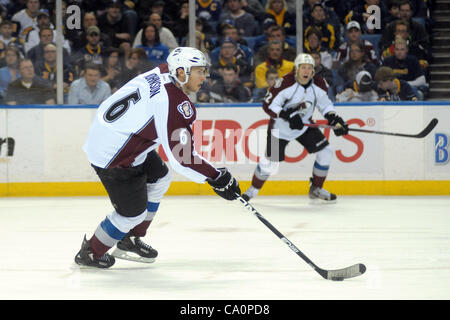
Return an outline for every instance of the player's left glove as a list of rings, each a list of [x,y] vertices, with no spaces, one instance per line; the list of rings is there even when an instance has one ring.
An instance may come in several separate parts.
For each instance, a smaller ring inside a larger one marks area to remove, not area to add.
[[[213,189],[218,195],[227,200],[234,200],[241,195],[241,191],[238,183],[234,177],[230,173],[226,168],[218,168],[220,174],[215,180],[207,179],[207,182],[211,185]]]
[[[298,112],[299,108],[290,108],[292,109],[284,110],[284,108],[281,112],[280,110],[279,117],[289,122],[289,125],[290,129],[295,130],[293,129],[301,130],[304,126],[304,124],[300,115]]]
[[[337,128],[333,129],[336,136],[347,135],[348,133],[348,126],[346,122],[339,116],[334,112],[332,111],[327,113],[324,117],[328,120],[328,125],[332,126]]]

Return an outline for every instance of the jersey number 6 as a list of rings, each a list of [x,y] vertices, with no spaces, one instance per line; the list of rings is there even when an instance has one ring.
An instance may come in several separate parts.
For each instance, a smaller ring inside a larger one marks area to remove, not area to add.
[[[141,98],[139,91],[139,89],[137,89],[137,90],[129,94],[111,105],[105,113],[104,116],[104,120],[109,123],[115,121],[119,118],[127,111],[131,104],[131,103],[136,104]]]

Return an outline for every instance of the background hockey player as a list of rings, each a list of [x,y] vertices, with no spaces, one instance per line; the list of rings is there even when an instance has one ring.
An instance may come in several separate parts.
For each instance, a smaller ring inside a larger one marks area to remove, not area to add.
[[[198,183],[208,182],[218,195],[228,200],[235,200],[240,193],[238,183],[225,168],[217,169],[195,152],[192,129],[192,125],[196,118],[196,110],[186,94],[197,92],[206,79],[209,64],[203,53],[195,48],[180,47],[173,50],[167,58],[167,63],[134,78],[101,104],[91,127],[84,149],[88,158],[103,184],[115,209],[99,224],[92,237],[88,240],[84,237],[81,249],[75,257],[75,262],[80,265],[104,268],[111,267],[115,261],[114,257],[145,262],[153,262],[158,252],[141,240],[145,234],[157,211],[161,200],[170,185],[169,169],[156,152],[161,144],[172,167],[177,172]],[[117,248],[111,255],[106,252],[117,244]]]
[[[337,115],[332,102],[328,97],[326,84],[322,78],[314,76],[314,59],[308,54],[301,54],[297,56],[294,62],[296,71],[288,74],[279,80],[270,90],[263,101],[263,109],[271,117],[267,133],[267,143],[265,155],[261,157],[253,175],[251,187],[241,196],[247,201],[256,196],[266,181],[278,168],[279,162],[285,160],[285,149],[290,141],[296,140],[307,149],[308,153],[316,153],[316,159],[314,164],[310,181],[309,198],[318,199],[325,201],[336,201],[336,195],[322,188],[329,169],[333,154],[333,150],[330,146],[328,140],[318,128],[306,127],[303,123],[312,123],[312,115],[316,107],[328,121],[329,125],[337,127],[334,131],[337,136],[348,134],[348,127],[345,121]]]

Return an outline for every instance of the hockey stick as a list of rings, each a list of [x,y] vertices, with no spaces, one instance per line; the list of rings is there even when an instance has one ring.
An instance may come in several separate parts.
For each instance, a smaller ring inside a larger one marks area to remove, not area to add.
[[[290,241],[280,232],[267,220],[249,203],[239,195],[237,199],[252,213],[277,236],[294,252],[299,256],[306,262],[318,273],[326,280],[341,281],[345,279],[352,278],[363,274],[366,270],[365,264],[356,264],[345,268],[333,270],[328,270],[322,269],[315,264]]]
[[[390,132],[378,131],[363,129],[353,128],[349,127],[348,130],[351,131],[380,134],[384,135],[388,135],[404,137],[415,138],[423,138],[429,134],[434,128],[437,124],[439,119],[433,118],[427,126],[427,127],[417,134],[410,134],[396,133]],[[327,128],[336,129],[336,127],[324,124],[303,124],[308,127]]]

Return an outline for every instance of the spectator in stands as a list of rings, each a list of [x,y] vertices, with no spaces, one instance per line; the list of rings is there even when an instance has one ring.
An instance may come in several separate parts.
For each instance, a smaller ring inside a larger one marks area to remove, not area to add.
[[[150,13],[158,13],[161,18],[163,22],[163,25],[173,32],[173,28],[178,24],[177,18],[181,4],[186,0],[158,0],[152,2],[150,9]],[[143,8],[145,5],[145,10],[142,11],[147,13],[147,6],[146,1],[141,1],[137,0],[143,3]],[[143,22],[147,19],[142,19]]]
[[[78,76],[85,68],[85,64],[91,62],[95,64],[102,65],[104,61],[106,50],[106,48],[101,44],[100,40],[101,30],[96,26],[92,26],[87,29],[86,34],[87,43],[79,51],[74,54],[73,58],[75,71]]]
[[[44,46],[44,60],[36,64],[35,69],[36,74],[43,79],[48,81],[54,90],[56,95],[57,84],[56,77],[57,67],[56,58],[57,54],[56,51],[56,47],[52,42]],[[74,79],[74,73],[71,66],[67,63],[63,65],[63,92],[68,93],[70,85]]]
[[[346,62],[349,58],[350,45],[354,43],[362,42],[364,46],[365,53],[372,63],[377,66],[380,64],[379,58],[378,58],[373,45],[369,40],[360,39],[362,34],[360,24],[356,21],[351,21],[346,25],[347,32],[347,36],[348,40],[342,43],[339,47],[335,56],[333,60],[333,68],[339,68],[342,63]]]
[[[245,59],[250,66],[254,66],[254,53],[252,49],[248,45],[247,41],[240,36],[235,26],[227,23],[223,25],[222,30],[222,36],[219,43],[222,43],[223,39],[228,38],[232,39],[237,45],[235,53],[235,57]],[[220,46],[218,46],[211,51],[211,55],[212,59],[217,59],[220,53]]]
[[[268,85],[267,87],[261,88],[255,88],[253,91],[253,102],[262,102],[267,93],[269,92],[270,88],[274,86],[275,82],[279,79],[278,72],[275,68],[272,68],[267,70],[266,75],[266,81]]]
[[[220,42],[225,38],[230,38],[234,40],[238,45],[241,45],[248,46],[248,42],[240,35],[237,29],[234,24],[234,21],[230,20],[226,20],[222,25],[222,33],[220,37]]]
[[[382,57],[385,59],[390,56],[394,55],[394,51],[395,43],[398,37],[405,40],[407,42],[409,54],[414,56],[419,59],[421,66],[425,69],[428,67],[431,56],[429,49],[424,47],[418,43],[413,41],[410,35],[409,22],[405,20],[399,19],[392,23],[396,26],[394,28],[394,32],[395,40],[391,43],[385,43],[383,38],[382,49]]]
[[[372,75],[368,72],[363,70],[359,72],[356,76],[354,83],[336,96],[336,102],[349,102],[374,101],[378,101],[378,94],[376,91],[376,86],[373,80]]]
[[[263,20],[262,26],[263,28],[263,34],[256,37],[255,38],[254,45],[249,47],[256,53],[257,52],[258,52],[261,47],[265,45],[269,42],[271,28],[272,28],[277,25],[276,22],[273,17],[268,17]]]
[[[238,30],[240,35],[246,37],[250,37],[259,35],[259,26],[254,16],[242,9],[242,0],[226,0],[226,5],[228,10],[223,12],[220,17],[219,24],[221,24],[226,20],[230,20],[234,21],[234,24]],[[217,30],[220,35],[221,30]]]
[[[132,79],[138,75],[156,67],[152,62],[148,60],[147,55],[144,49],[140,48],[132,48],[127,58],[123,69],[119,76],[119,88]]]
[[[270,40],[276,40],[280,41],[283,45],[283,59],[290,61],[294,61],[297,55],[296,52],[296,48],[292,44],[287,41],[285,34],[285,29],[277,24],[270,29]],[[257,65],[266,60],[267,56],[267,50],[268,44],[261,47],[256,54],[255,60],[255,64]]]
[[[392,1],[388,1],[386,5],[388,9],[388,13],[389,13],[386,19],[386,23],[388,24],[400,18],[400,7],[399,9],[400,4],[400,0],[390,0]]]
[[[424,95],[428,90],[428,86],[424,72],[424,71],[417,58],[408,54],[408,46],[406,41],[399,37],[395,42],[394,56],[386,58],[383,64],[393,69],[394,76],[407,82],[412,87],[418,100],[424,100]]]
[[[7,20],[3,20],[0,24],[0,58],[3,58],[6,48],[10,46],[14,46],[14,47],[18,48],[22,56],[26,55],[25,54],[24,44],[24,40],[20,38],[12,36],[13,28],[13,24],[11,21]]]
[[[267,70],[271,68],[275,68],[278,72],[280,78],[290,72],[294,70],[294,63],[290,61],[286,60],[282,58],[283,46],[281,42],[276,40],[272,40],[269,44],[268,49],[268,57],[266,61],[256,66],[255,71],[255,80],[256,88],[261,88],[269,86],[266,81],[266,74]]]
[[[130,53],[132,39],[133,35],[128,23],[123,17],[121,11],[121,6],[118,2],[110,1],[106,8],[106,12],[98,17],[98,27],[104,32],[108,35],[111,40],[112,46],[116,48],[120,48],[126,54]]]
[[[322,63],[326,68],[331,69],[333,60],[332,55],[328,52],[326,48],[323,48],[321,44],[322,34],[321,30],[315,27],[311,27],[308,31],[304,40],[304,53],[320,52],[321,58]]]
[[[141,45],[138,45],[137,48],[141,48],[145,50],[148,60],[152,62],[155,66],[165,62],[169,54],[169,48],[160,41],[159,35],[157,27],[154,24],[150,23],[145,25],[141,36]]]
[[[48,82],[36,76],[33,64],[30,59],[24,59],[19,62],[19,73],[21,77],[10,83],[8,87],[5,102],[10,105],[37,104],[55,104],[55,96],[53,90]]]
[[[389,16],[388,10],[384,2],[379,0],[366,0],[362,3],[356,4],[354,8],[348,13],[344,20],[346,25],[352,20],[357,21],[360,25],[362,29],[363,34],[381,34],[387,24],[387,20]],[[368,7],[373,5],[378,7],[380,15],[380,19],[372,20],[368,18],[374,13],[368,13],[367,11]],[[379,22],[379,26],[372,24],[375,22]]]
[[[103,68],[104,75],[101,79],[109,84],[112,93],[119,89],[120,81],[120,75],[123,69],[120,49],[114,48],[109,48],[106,53],[104,61]]]
[[[390,67],[382,66],[377,70],[374,78],[377,85],[377,92],[379,97],[379,101],[409,101],[407,100],[418,101],[414,91],[408,83],[395,77],[393,71]]]
[[[44,60],[44,46],[52,42],[53,38],[53,30],[49,28],[41,28],[39,31],[39,37],[40,41],[39,44],[31,48],[27,53],[27,57],[32,60],[33,64],[36,65]],[[63,61],[66,63],[71,63],[71,58],[69,52],[63,47]]]
[[[109,84],[101,80],[101,70],[100,65],[93,63],[86,63],[84,70],[84,76],[72,82],[70,89],[68,100],[68,104],[74,105],[81,104],[92,104],[97,105],[106,99],[111,95],[111,90]]]
[[[309,31],[313,27],[317,28],[321,31],[322,35],[321,42],[321,46],[327,50],[330,51],[336,50],[339,45],[339,37],[337,37],[337,31],[333,25],[326,21],[326,17],[324,9],[322,4],[318,3],[313,5],[311,13],[312,20],[310,25],[306,26],[304,33],[305,38]]]
[[[183,0],[180,6],[176,20],[177,22],[172,28],[173,33],[176,38],[177,42],[180,43],[182,42],[183,38],[185,38],[189,30],[189,1],[187,0]]]
[[[321,61],[321,56],[320,52],[315,51],[308,53],[315,59],[314,74],[316,76],[320,76],[326,81],[329,88],[328,92],[331,100],[335,100],[336,90],[336,86],[332,71],[328,68],[323,65]]]
[[[207,22],[215,26],[218,22],[222,13],[222,2],[224,1],[216,0],[197,0],[196,3],[196,17],[205,19]]]
[[[18,69],[18,65],[21,57],[21,53],[17,48],[13,47],[7,47],[5,51],[5,60],[6,66],[0,68],[0,103],[3,103],[6,93],[9,84],[17,79],[21,77]]]
[[[27,35],[33,28],[37,26],[37,17],[40,11],[41,13],[40,6],[40,0],[26,0],[26,8],[23,9],[14,14],[11,19],[12,22],[16,23],[17,27],[17,32],[20,38],[24,39]]]
[[[223,68],[228,65],[233,65],[237,66],[238,73],[241,81],[244,85],[248,87],[252,87],[253,85],[252,73],[253,73],[252,67],[242,58],[238,58],[235,56],[235,52],[237,49],[237,44],[230,38],[226,38],[221,42],[220,53],[218,59],[211,61],[212,66],[210,72],[211,80],[216,81],[222,78]]]
[[[45,12],[40,12],[37,17],[37,26],[32,29],[25,38],[25,52],[28,52],[32,48],[39,44],[40,40],[39,35],[39,30],[44,28],[53,30],[53,35],[52,42],[56,43],[56,37],[57,33],[50,21],[49,15]],[[71,48],[69,43],[67,39],[63,38],[63,46],[70,55],[71,52]]]
[[[249,102],[251,99],[251,92],[248,88],[241,84],[241,82],[239,79],[238,67],[235,65],[226,65],[222,71],[222,78],[217,81],[211,88],[210,95],[212,102],[231,103],[236,102]]]
[[[246,0],[242,2],[242,9],[247,12],[253,15],[257,21],[258,25],[261,26],[263,22],[265,17],[267,14],[264,6],[261,0]],[[295,14],[295,9],[293,13]],[[265,0],[263,1],[266,2]]]
[[[411,2],[407,0],[403,0],[400,3],[400,19],[407,21],[409,25],[408,31],[410,36],[410,45],[414,44],[419,46],[419,48],[430,48],[430,43],[429,36],[426,30],[425,26],[418,22],[414,21],[412,17],[413,11]],[[379,45],[380,45],[380,49],[384,50],[391,45],[395,38],[395,31],[397,24],[395,23],[390,23],[384,30]]]
[[[285,0],[268,0],[266,4],[266,12],[274,18],[278,26],[283,27],[285,34],[290,35],[295,35],[296,29],[296,19],[295,14],[291,14],[287,9],[287,5]]]
[[[98,27],[97,19],[95,13],[91,12],[86,12],[83,18],[83,28],[77,32],[76,36],[72,43],[71,47],[73,52],[77,52],[86,45],[87,41],[87,31],[89,27],[94,26]],[[100,32],[100,37],[99,44],[106,48],[111,47],[111,41],[108,35],[104,32]]]
[[[154,24],[158,31],[160,40],[162,44],[166,45],[169,49],[171,51],[179,46],[178,43],[173,34],[170,30],[162,25],[161,16],[157,13],[152,13],[149,17],[147,24]],[[138,31],[138,32],[133,43],[133,47],[137,47],[142,44],[142,35],[143,29]]]
[[[338,75],[341,77],[344,82],[344,86],[346,86],[354,81],[357,73],[363,70],[368,71],[371,75],[375,75],[377,68],[374,64],[370,62],[365,52],[363,44],[361,42],[350,45],[350,59],[341,66],[338,71]]]
[[[333,26],[336,33],[336,37],[340,38],[341,21],[343,21],[346,14],[350,11],[351,5],[351,1],[337,0],[329,0],[325,1],[317,0],[308,0],[304,1],[303,12],[303,25],[305,26],[312,25],[312,20],[311,13],[313,6],[317,3],[323,3],[323,7],[325,14],[326,20]],[[296,13],[295,9],[293,12]],[[341,13],[342,17],[339,16]]]

